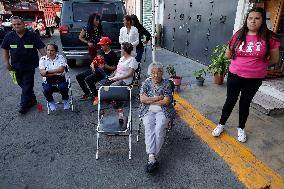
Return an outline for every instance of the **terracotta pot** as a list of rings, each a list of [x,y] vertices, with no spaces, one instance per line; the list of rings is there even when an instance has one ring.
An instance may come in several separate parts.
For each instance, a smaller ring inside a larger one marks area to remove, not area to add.
[[[177,86],[181,85],[181,83],[182,77],[178,76],[176,76],[172,78],[173,81],[175,86]]]
[[[214,83],[220,85],[222,85],[224,81],[224,74],[221,74],[221,75],[217,73],[215,73],[214,76]]]

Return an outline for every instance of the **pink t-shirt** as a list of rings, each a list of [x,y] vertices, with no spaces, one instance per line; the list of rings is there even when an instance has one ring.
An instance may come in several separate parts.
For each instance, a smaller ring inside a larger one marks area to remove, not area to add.
[[[243,43],[236,47],[236,52],[235,59],[232,59],[229,67],[229,71],[232,73],[236,74],[241,77],[248,78],[263,78],[267,75],[267,70],[268,62],[265,57],[267,49],[266,50],[265,40],[263,39],[259,41],[257,35],[247,35],[246,38],[246,44],[243,44]],[[271,37],[270,42],[270,48],[271,50],[280,47],[280,43],[278,39],[275,37]],[[230,42],[230,46],[232,46],[238,35],[237,33],[236,33]]]

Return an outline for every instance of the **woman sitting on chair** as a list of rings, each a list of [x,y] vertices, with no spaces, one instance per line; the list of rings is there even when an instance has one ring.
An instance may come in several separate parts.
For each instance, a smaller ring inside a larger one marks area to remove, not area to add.
[[[121,48],[122,55],[117,66],[117,68],[113,74],[107,79],[102,80],[100,83],[101,86],[109,86],[107,85],[116,86],[126,86],[132,84],[133,79],[136,68],[137,70],[138,64],[136,60],[131,54],[133,47],[131,43],[125,42],[123,43],[122,44],[122,50]],[[117,109],[119,117],[119,121],[122,125],[123,121],[123,116],[122,103],[118,101],[114,102],[112,102],[113,106]],[[98,104],[94,102],[94,106]]]
[[[111,83],[111,85],[120,85],[118,86],[125,85],[130,85],[132,82],[135,71],[137,69],[138,65],[138,64],[135,58],[131,56],[131,52],[133,51],[133,46],[131,43],[125,42],[123,43],[122,44],[122,56],[120,59],[116,70],[108,79]]]
[[[168,79],[163,79],[163,65],[160,63],[150,63],[148,70],[148,74],[152,76],[145,80],[141,88],[140,95],[141,106],[139,114],[142,118],[145,129],[145,136],[146,152],[149,156],[149,158],[146,167],[146,172],[150,173],[154,171],[159,166],[158,162],[156,158],[163,144],[167,126],[169,122],[175,115],[175,111],[172,103],[173,96],[172,85]]]
[[[64,74],[66,63],[66,62],[65,58],[61,55],[57,54],[58,50],[58,46],[55,44],[48,44],[47,47],[47,55],[42,57],[41,58],[39,62],[39,68],[41,76],[43,76],[43,80],[44,82],[42,83],[44,96],[45,96],[47,101],[48,101],[48,105],[51,111],[55,111],[56,107],[52,94],[57,90],[61,93],[63,102],[64,104],[64,109],[69,109],[70,107],[69,97],[68,92],[68,84],[66,81]]]

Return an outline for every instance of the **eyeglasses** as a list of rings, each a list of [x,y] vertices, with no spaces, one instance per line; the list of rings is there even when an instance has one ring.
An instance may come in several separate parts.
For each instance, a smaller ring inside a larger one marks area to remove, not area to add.
[[[162,75],[164,73],[162,71],[159,71],[155,72],[151,72],[152,77],[153,76],[158,75]]]

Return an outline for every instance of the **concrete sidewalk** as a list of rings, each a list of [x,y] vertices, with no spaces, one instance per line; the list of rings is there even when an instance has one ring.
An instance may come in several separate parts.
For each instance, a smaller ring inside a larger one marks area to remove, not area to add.
[[[156,57],[158,61],[165,65],[165,66],[171,64],[175,66],[178,75],[183,77],[181,90],[178,94],[201,112],[205,117],[217,124],[220,118],[221,112],[226,96],[226,82],[220,86],[213,83],[212,78],[212,74],[208,73],[203,87],[200,87],[195,84],[195,79],[193,75],[193,71],[202,67],[206,67],[199,63],[164,49],[158,48]],[[259,159],[284,178],[284,121],[284,114],[280,115],[268,116],[255,109],[251,108],[249,117],[246,125],[247,141],[244,145]],[[227,123],[226,131],[234,138],[236,138],[237,132],[239,107],[237,103]],[[142,73],[146,73],[147,66],[151,61],[151,50],[147,49],[146,63],[142,68]]]

